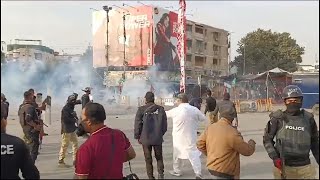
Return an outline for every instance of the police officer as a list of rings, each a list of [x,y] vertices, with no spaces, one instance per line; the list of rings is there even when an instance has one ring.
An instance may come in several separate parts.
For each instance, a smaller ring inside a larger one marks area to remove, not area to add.
[[[30,88],[32,89],[27,90],[31,93],[32,93],[34,97],[33,98],[33,104],[36,109],[36,111],[40,121],[43,123],[43,120],[41,118],[42,111],[45,111],[46,107],[46,104],[48,100],[49,96],[47,96],[45,100],[42,102],[41,106],[38,105],[36,101],[36,98],[34,89]],[[40,132],[42,136],[47,136],[48,134],[44,132],[44,130],[43,125],[41,131],[42,132]],[[37,93],[37,95],[41,95],[42,97],[42,93]]]
[[[29,151],[25,143],[20,138],[10,135],[6,134],[6,129],[7,121],[5,117],[7,113],[6,111],[6,107],[1,104],[1,170],[0,179],[20,179],[19,174],[19,169],[22,173],[22,177],[25,179],[40,179],[39,172],[32,159],[31,159]]]
[[[74,93],[68,97],[66,105],[63,108],[61,112],[61,131],[62,139],[60,151],[59,156],[59,162],[58,162],[60,166],[67,166],[64,161],[66,152],[68,148],[70,142],[72,143],[72,147],[73,159],[75,163],[76,154],[78,147],[78,143],[77,136],[75,132],[77,128],[78,119],[75,111],[74,110],[75,106],[77,103],[77,94]]]
[[[1,105],[3,105],[4,109],[5,107],[6,113],[4,117],[7,121],[8,114],[9,112],[9,102],[7,102],[7,100],[4,94],[2,92],[1,95]]]
[[[32,160],[35,162],[36,158],[37,159],[39,147],[39,137],[42,126],[38,118],[38,116],[35,108],[33,102],[34,95],[31,92],[27,91],[24,94],[24,100],[22,104],[20,105],[18,113],[20,121],[20,124],[23,130],[24,135],[26,139],[26,144],[29,146]]]
[[[278,179],[282,178],[295,179],[315,179],[316,174],[315,169],[310,162],[309,154],[311,150],[318,164],[319,164],[319,136],[317,126],[313,114],[301,109],[302,105],[303,97],[301,89],[294,85],[289,85],[283,89],[283,97],[286,107],[286,111],[277,110],[269,115],[271,118],[267,124],[263,138],[263,144],[269,156],[273,161],[275,166],[273,172],[274,178]],[[274,141],[274,137],[276,137],[276,141]]]
[[[88,87],[87,87],[83,90],[81,90],[85,92],[86,93],[82,96],[81,100],[82,104],[82,110],[88,102],[92,102],[91,93],[92,88]]]

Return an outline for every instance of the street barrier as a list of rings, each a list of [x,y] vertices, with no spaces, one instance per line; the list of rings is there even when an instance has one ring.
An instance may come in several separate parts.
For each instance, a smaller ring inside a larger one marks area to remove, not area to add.
[[[162,104],[165,106],[174,106],[174,98],[162,98]]]

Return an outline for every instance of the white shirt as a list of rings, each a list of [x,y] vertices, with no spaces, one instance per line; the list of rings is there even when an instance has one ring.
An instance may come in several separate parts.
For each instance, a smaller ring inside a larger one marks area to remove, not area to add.
[[[173,122],[173,129],[172,131],[174,156],[181,159],[190,159],[191,156],[200,156],[201,152],[197,149],[196,145],[197,139],[197,130],[200,122],[206,121],[206,117],[200,110],[195,107],[190,105],[187,103],[183,103],[179,105],[179,106],[168,111],[166,110],[167,118],[172,118]]]

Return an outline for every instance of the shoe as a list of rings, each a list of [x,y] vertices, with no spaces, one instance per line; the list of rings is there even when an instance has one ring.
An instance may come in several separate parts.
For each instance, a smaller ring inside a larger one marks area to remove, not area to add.
[[[164,179],[164,174],[158,174],[158,179]]]
[[[48,134],[46,133],[44,133],[44,136],[48,136]]]
[[[180,173],[178,173],[172,170],[173,171],[169,171],[170,174],[174,176],[179,177],[183,175]]]
[[[198,174],[196,174],[196,178],[194,179],[202,179],[202,175]]]
[[[69,168],[71,166],[66,164],[65,164],[64,160],[59,160],[58,163],[59,167],[65,168]]]

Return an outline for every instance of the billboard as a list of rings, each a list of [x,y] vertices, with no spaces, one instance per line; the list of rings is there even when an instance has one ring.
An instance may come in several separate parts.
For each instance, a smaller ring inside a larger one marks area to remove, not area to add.
[[[154,64],[158,65],[159,70],[164,71],[176,71],[180,68],[180,64],[178,52],[177,48],[178,44],[178,14],[174,12],[164,9],[156,7],[153,11],[154,15],[153,14],[154,22],[153,38],[154,50]]]
[[[152,29],[153,25],[152,16],[152,7],[146,6],[135,7],[137,8],[125,7],[122,9],[111,10],[109,13],[108,37],[109,41],[109,55],[108,66],[123,66],[124,62],[128,66],[149,66],[153,64],[152,57]],[[107,65],[106,51],[107,41],[107,28],[106,11],[95,11],[93,14],[93,22],[92,26],[93,32],[93,67],[106,67]],[[127,14],[124,22],[123,18],[124,14]],[[123,25],[125,23],[125,29]]]

